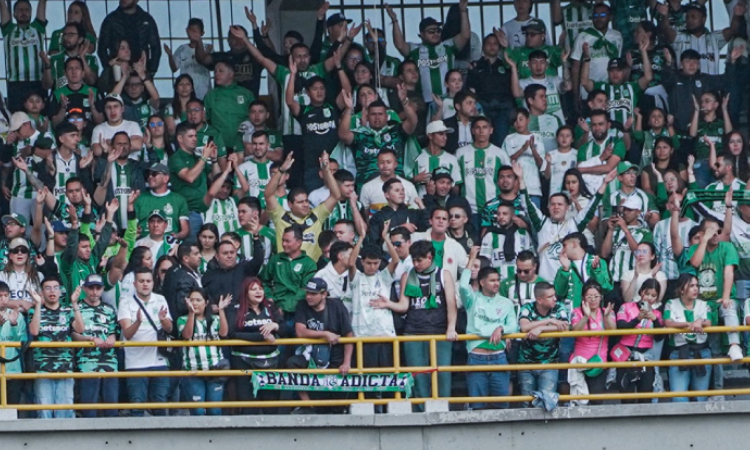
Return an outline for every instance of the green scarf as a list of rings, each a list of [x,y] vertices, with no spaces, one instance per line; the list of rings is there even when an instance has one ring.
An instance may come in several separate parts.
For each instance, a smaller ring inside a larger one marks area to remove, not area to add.
[[[386,143],[388,142],[383,136],[390,133],[390,132],[394,125],[387,125],[379,130],[375,130],[367,126],[361,126],[353,130],[354,133],[358,133],[366,135],[371,136],[376,146],[381,147]]]
[[[616,45],[612,42],[608,41],[605,34],[600,33],[599,31],[592,27],[584,30],[584,32],[596,38],[597,38],[592,47],[593,49],[598,50],[604,49],[610,59],[619,57],[619,52]]]
[[[430,275],[429,294],[428,300],[425,305],[425,309],[434,309],[438,308],[436,293],[437,289],[436,284],[437,267],[433,262],[430,267],[421,273],[418,273],[416,269],[412,268],[408,274],[404,294],[409,297],[419,298],[423,296],[423,294],[418,275]]]

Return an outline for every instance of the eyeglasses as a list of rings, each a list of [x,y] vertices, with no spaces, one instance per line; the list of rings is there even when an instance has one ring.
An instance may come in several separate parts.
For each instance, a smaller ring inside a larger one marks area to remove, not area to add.
[[[464,216],[460,214],[452,214],[451,216],[450,214],[450,219],[460,219],[464,218]]]
[[[532,273],[534,269],[518,269],[516,273],[526,275]]]
[[[84,121],[84,118],[80,117],[76,118],[69,118],[68,121],[70,123],[80,123]]]
[[[150,128],[160,127],[164,125],[164,122],[160,121],[156,122],[151,122],[148,124]]]
[[[65,37],[74,36],[78,36],[78,33],[76,32],[66,32],[68,33],[63,33],[64,38]]]
[[[142,87],[145,85],[142,83],[128,83],[124,86],[129,87]]]
[[[348,59],[346,60],[353,61],[359,62],[363,60],[363,58],[361,57],[355,56],[351,56],[346,58]]]
[[[29,249],[25,247],[17,247],[15,248],[10,250],[9,253],[14,254],[29,254]]]
[[[591,17],[596,18],[604,18],[608,16],[608,13],[595,13],[591,15],[593,16]]]
[[[429,29],[426,29],[424,32],[428,34],[438,34],[442,32],[442,29],[440,28],[433,28]]]
[[[46,286],[42,289],[45,291],[60,291],[60,286]]]
[[[600,295],[588,295],[590,296],[585,296],[585,299],[588,300],[598,300],[602,298],[602,296]]]
[[[187,111],[188,113],[192,113],[201,112],[204,110],[201,108],[188,108]]]

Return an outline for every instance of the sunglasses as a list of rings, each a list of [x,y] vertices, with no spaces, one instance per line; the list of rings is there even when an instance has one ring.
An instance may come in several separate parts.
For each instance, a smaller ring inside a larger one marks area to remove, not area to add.
[[[381,43],[385,42],[385,38],[379,38],[378,37],[377,42]],[[367,38],[367,42],[369,43],[373,43],[375,41],[371,38]]]
[[[396,242],[392,242],[393,246],[398,248],[402,246],[405,243],[403,242],[398,241]]]
[[[8,251],[12,254],[29,254],[29,249],[24,247],[18,247]]]
[[[595,13],[591,15],[593,16],[591,17],[596,18],[604,18],[608,16],[608,13]]]
[[[454,219],[460,219],[464,218],[464,216],[459,214],[453,214],[449,216],[451,217],[449,218]]]
[[[532,273],[533,269],[519,269],[516,271],[520,274],[526,275]]]
[[[160,172],[148,172],[147,177],[148,178],[154,177],[163,174]]]
[[[149,127],[151,128],[160,127],[164,125],[164,122],[160,121],[156,122],[153,122],[149,123]]]

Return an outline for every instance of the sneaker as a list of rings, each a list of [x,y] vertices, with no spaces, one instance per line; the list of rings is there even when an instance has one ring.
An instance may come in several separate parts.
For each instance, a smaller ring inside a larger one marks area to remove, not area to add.
[[[742,359],[743,357],[742,351],[739,345],[732,345],[729,350],[728,355],[732,361],[738,361]]]
[[[722,402],[726,401],[725,396],[721,395],[717,395],[715,396],[711,396],[706,399],[710,402]]]
[[[315,414],[315,412],[314,408],[310,407],[295,407],[291,412],[291,414],[298,415],[308,415]]]

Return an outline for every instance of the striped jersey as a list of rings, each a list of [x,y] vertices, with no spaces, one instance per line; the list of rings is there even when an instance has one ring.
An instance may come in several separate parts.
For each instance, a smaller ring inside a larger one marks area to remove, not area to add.
[[[634,81],[630,81],[619,85],[614,85],[608,82],[594,82],[594,88],[602,90],[607,93],[607,110],[610,120],[624,125],[630,117],[634,118],[633,112],[643,92],[638,82]]]
[[[501,281],[510,278],[514,278],[516,274],[515,259],[511,260],[506,260],[504,250],[505,236],[491,231],[486,233],[482,240],[481,245],[480,255],[487,257],[491,260],[492,267],[496,268],[500,274]],[[514,252],[517,254],[524,250],[528,250],[533,249],[533,243],[530,236],[526,230],[522,229],[518,229],[515,234]]]
[[[564,28],[566,32],[566,40],[565,44],[568,49],[572,49],[576,38],[582,30],[593,26],[592,18],[593,8],[593,4],[588,2],[579,3],[577,2],[572,2],[562,8]]]
[[[521,79],[519,81],[520,86],[523,91],[528,85],[537,84],[544,86],[546,88],[547,102],[547,107],[546,114],[554,115],[564,122],[565,118],[563,114],[560,92],[560,88],[563,83],[563,79],[556,75],[552,76],[546,74],[543,79],[538,79],[530,77]]]
[[[539,170],[530,145],[526,149],[517,159],[518,164],[522,167],[524,174],[524,180],[530,195],[542,196],[542,189]],[[510,133],[505,139],[503,143],[502,149],[506,154],[509,159],[523,147],[526,143],[530,141],[532,134]],[[545,149],[545,143],[534,134],[534,146],[537,152],[544,161]]]
[[[248,196],[257,197],[261,204],[262,209],[266,209],[266,203],[264,194],[266,186],[271,179],[270,170],[273,161],[259,162],[252,159],[239,165],[238,169],[243,175],[247,181],[249,189]],[[235,178],[235,183],[234,188],[238,189],[241,187],[237,178]]]
[[[31,199],[36,198],[36,192],[32,185],[28,182],[28,175],[24,172],[13,167],[11,195],[16,198]],[[38,178],[38,172],[35,171],[33,166],[38,163],[44,161],[40,158],[33,155],[24,158],[24,159],[31,173]]]
[[[205,371],[218,365],[221,354],[220,349],[215,346],[198,346],[194,347],[186,347],[183,351],[183,370],[196,370]],[[220,339],[219,334],[220,321],[218,317],[213,317],[209,328],[206,319],[194,318],[194,325],[193,334],[190,341],[214,341]],[[177,325],[180,335],[188,322],[189,316],[182,316],[177,319]]]
[[[609,265],[610,273],[613,282],[619,282],[625,272],[633,270],[635,262],[635,255],[629,245],[625,234],[621,228],[617,227],[614,232],[611,253],[611,259]],[[630,232],[637,243],[646,242],[653,242],[653,237],[647,226],[640,224],[627,226]]]
[[[53,83],[53,90],[66,86],[68,83],[64,68],[66,61],[71,58],[64,52],[49,56],[51,68],[50,66]],[[85,56],[87,64],[88,64],[94,74],[99,74],[99,69],[98,62],[96,56],[89,54]]]
[[[224,200],[214,198],[204,214],[204,223],[212,223],[217,226],[220,236],[228,232],[233,232],[240,228],[238,218],[237,206],[233,198],[230,197]]]
[[[478,213],[480,209],[484,207],[487,202],[500,194],[496,181],[498,172],[501,166],[510,164],[510,160],[507,154],[498,147],[492,144],[485,148],[480,149],[471,144],[457,149],[456,155],[463,181],[461,188],[461,194],[469,203],[474,214]]]
[[[1,28],[5,46],[6,74],[8,82],[18,82],[41,81],[43,74],[43,63],[39,55],[45,46],[45,36],[47,21],[36,19],[23,28],[11,20]]]
[[[420,173],[426,172],[431,173],[436,169],[441,168],[448,169],[455,184],[460,184],[462,181],[461,171],[459,167],[458,159],[453,155],[442,150],[439,155],[431,155],[425,147],[419,154],[414,165],[414,169],[411,175],[412,179]],[[419,196],[423,198],[426,193],[426,184],[419,184],[417,187]]]
[[[659,211],[654,199],[654,197],[639,188],[635,188],[634,191],[629,194],[624,193],[621,189],[614,190],[609,196],[605,197],[607,199],[603,204],[603,217],[606,218],[610,217],[616,208],[623,204],[624,201],[633,196],[639,197],[643,206],[641,213],[641,218],[643,218],[648,211]]]
[[[717,217],[721,217],[722,221],[726,210],[724,199],[718,201],[714,201],[713,204],[706,203],[706,205],[716,212]],[[706,190],[727,192],[728,188],[722,181],[717,181],[706,186]],[[733,192],[740,192],[746,190],[746,183],[737,178],[735,178],[732,183]],[[738,203],[735,199],[733,202],[734,207],[737,209]]]
[[[444,83],[445,76],[449,70],[453,69],[455,56],[459,51],[455,44],[453,39],[448,39],[435,46],[428,46],[421,43],[409,43],[410,49],[408,58],[416,63],[419,73],[419,78],[418,89],[421,89],[422,95],[425,103],[433,103],[433,94],[437,96],[441,96],[446,93]]]
[[[130,176],[132,172],[128,163],[121,165],[119,160],[112,163],[111,174],[111,183],[114,195],[118,200],[121,207],[115,217],[114,222],[118,227],[118,229],[124,229],[127,225],[127,211],[128,199],[132,191],[130,184]]]
[[[698,52],[701,56],[700,65],[700,72],[704,74],[717,75],[722,74],[721,65],[721,59],[720,54],[722,49],[727,43],[722,30],[711,32],[705,28],[701,36],[696,36],[686,31],[679,32],[672,46],[679,61],[681,55],[685,50],[692,49]]]
[[[750,279],[750,224],[746,222],[738,215],[734,215],[732,219],[732,226],[730,236],[731,242],[736,248],[739,258],[739,265],[735,277],[738,279],[746,280]]]
[[[533,282],[529,283],[521,281],[516,276],[503,280],[500,286],[499,295],[509,299],[513,302],[517,317],[520,312],[521,307],[535,301],[534,290],[537,283],[546,281],[538,276],[537,276]]]
[[[350,201],[346,200],[337,202],[336,203],[328,218],[325,222],[324,229],[332,229],[338,220],[345,219],[354,220],[354,216]],[[360,212],[364,208],[361,202],[357,200],[357,207]]]
[[[78,162],[79,158],[75,153],[71,153],[70,159],[66,160],[56,150],[53,157],[55,168],[55,181],[53,190],[53,194],[57,199],[59,201],[65,201],[66,186],[66,182],[71,178],[78,176]]]
[[[681,273],[681,268],[675,258],[671,239],[670,228],[671,217],[657,223],[653,232],[653,240],[661,267],[668,280],[676,280]],[[699,224],[689,219],[688,220],[679,222],[678,231],[684,248],[683,252],[687,252],[690,246],[688,236],[690,229]],[[732,235],[734,236],[735,222],[733,221],[733,231]]]
[[[302,80],[306,80],[316,76],[327,78],[324,61],[310,66],[306,71],[298,71],[296,80],[291,79],[291,73],[287,67],[278,64],[276,71],[273,76],[277,83],[282,89],[281,94],[283,99],[289,82],[295,83],[295,100],[302,106],[310,105],[310,100],[302,83],[296,84]],[[293,117],[289,108],[284,101],[282,102],[281,131],[282,135],[302,135],[302,128],[298,121]]]
[[[274,252],[276,243],[276,235],[274,230],[266,226],[262,226],[259,233],[264,249],[264,264],[266,264]],[[243,228],[238,228],[234,231],[240,236],[241,240],[240,252],[245,259],[251,259],[254,257],[253,252],[253,238],[251,234]]]

